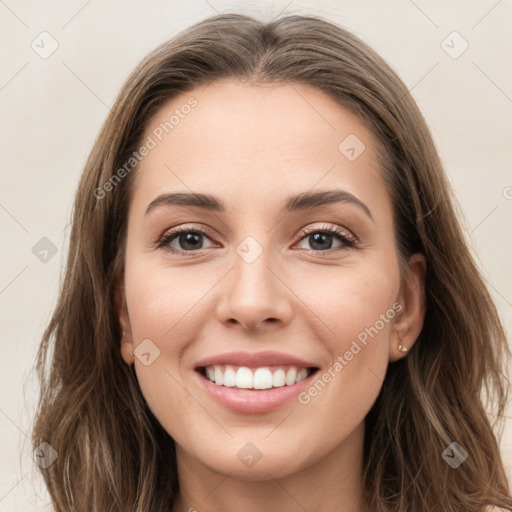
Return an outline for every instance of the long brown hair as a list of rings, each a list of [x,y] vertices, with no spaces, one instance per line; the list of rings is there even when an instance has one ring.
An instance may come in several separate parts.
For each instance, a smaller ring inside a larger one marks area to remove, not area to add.
[[[266,24],[245,15],[225,14],[201,21],[151,52],[136,68],[121,89],[86,162],[75,199],[67,265],[57,305],[39,348],[36,367],[41,388],[32,441],[35,448],[45,441],[59,454],[56,461],[41,471],[57,512],[70,510],[160,512],[171,510],[178,485],[174,442],[146,406],[133,367],[126,364],[120,354],[120,328],[114,299],[115,287],[123,278],[127,214],[136,167],[112,178],[140,146],[143,131],[162,104],[177,95],[227,77],[255,84],[274,82],[303,83],[318,87],[368,124],[383,148],[381,167],[393,202],[397,250],[402,263],[414,252],[423,252],[427,262],[426,286],[427,310],[423,330],[408,356],[390,365],[380,394],[365,420],[364,481],[367,508],[373,512],[482,511],[489,505],[512,507],[498,440],[509,384],[505,368],[510,353],[498,314],[471,255],[460,226],[454,200],[427,124],[403,82],[371,48],[347,31],[316,16],[285,16]],[[456,470],[441,455],[455,441],[469,456]]]

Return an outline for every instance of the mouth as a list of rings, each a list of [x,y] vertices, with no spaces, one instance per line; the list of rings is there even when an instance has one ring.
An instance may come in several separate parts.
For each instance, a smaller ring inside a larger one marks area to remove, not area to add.
[[[291,403],[305,389],[312,384],[315,374],[321,369],[319,365],[289,354],[272,351],[265,351],[256,353],[238,352],[232,352],[210,356],[196,363],[193,373],[196,377],[196,381],[207,397],[223,407],[240,414],[259,414],[270,413]]]
[[[200,366],[195,369],[203,378],[216,385],[222,387],[255,391],[264,390],[277,389],[295,385],[308,378],[318,371],[319,367],[308,367],[292,365],[266,366],[256,367],[229,365],[231,364],[215,364],[207,366]]]

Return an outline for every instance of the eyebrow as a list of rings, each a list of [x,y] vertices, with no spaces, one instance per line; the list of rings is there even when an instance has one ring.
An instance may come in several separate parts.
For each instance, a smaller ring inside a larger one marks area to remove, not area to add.
[[[360,199],[348,192],[341,190],[328,190],[330,191],[310,192],[306,192],[295,195],[288,196],[280,213],[289,213],[311,209],[334,203],[347,203],[355,205],[373,220],[372,214],[367,206]],[[173,205],[198,207],[208,211],[223,213],[227,211],[226,204],[221,200],[209,194],[195,193],[179,193],[165,193],[158,196],[148,205],[145,215],[157,207],[165,205]]]

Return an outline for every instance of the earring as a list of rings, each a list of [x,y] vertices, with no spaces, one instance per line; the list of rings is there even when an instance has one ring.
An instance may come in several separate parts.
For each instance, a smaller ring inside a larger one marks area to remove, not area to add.
[[[398,340],[398,350],[403,353],[406,353],[408,350],[408,348],[404,346],[400,343],[400,340]]]

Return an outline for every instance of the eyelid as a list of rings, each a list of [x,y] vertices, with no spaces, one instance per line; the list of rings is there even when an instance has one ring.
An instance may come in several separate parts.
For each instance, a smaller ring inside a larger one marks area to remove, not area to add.
[[[340,226],[336,225],[324,223],[320,225],[311,225],[307,226],[300,231],[298,236],[300,236],[299,242],[303,237],[312,233],[321,232],[327,232],[331,234],[337,234],[347,239],[354,243],[358,241],[357,237],[349,230]]]

